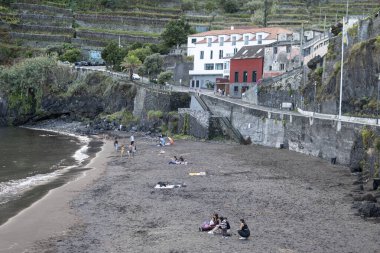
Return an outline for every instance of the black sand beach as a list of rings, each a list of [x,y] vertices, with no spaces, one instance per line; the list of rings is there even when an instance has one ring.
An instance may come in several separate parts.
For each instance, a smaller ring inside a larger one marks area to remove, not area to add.
[[[112,148],[112,140],[108,140],[104,148],[90,166],[96,169],[94,175],[76,181],[61,195],[65,197],[45,204],[62,206],[56,213],[67,214],[62,216],[66,223],[59,226],[52,223],[44,226],[55,228],[51,233],[46,233],[27,246],[27,252],[380,252],[378,241],[380,233],[380,225],[372,221],[366,221],[355,214],[356,210],[352,209],[352,192],[354,178],[347,167],[332,165],[323,160],[284,150],[269,149],[264,147],[176,140],[175,145],[163,148],[165,154],[160,154],[161,148],[155,146],[155,140],[145,137],[136,137],[138,151],[134,159],[121,158]],[[229,218],[232,228],[233,235],[227,238],[198,231],[198,227],[203,221],[208,219],[214,211]],[[236,232],[240,218],[245,218],[251,230],[251,237],[245,241],[239,240]],[[171,189],[153,189],[158,181],[184,183],[186,187]],[[168,162],[173,155],[182,155],[189,161],[189,165],[169,165]],[[190,176],[189,172],[203,172],[207,172],[207,176]],[[0,237],[3,243],[4,228],[0,229]],[[8,224],[10,230],[17,231],[12,224]],[[130,140],[126,138],[118,143],[126,143]],[[15,217],[21,221],[28,217]],[[14,241],[20,240],[15,233]],[[53,196],[58,193],[53,192],[48,196]],[[3,252],[17,252],[10,250]]]

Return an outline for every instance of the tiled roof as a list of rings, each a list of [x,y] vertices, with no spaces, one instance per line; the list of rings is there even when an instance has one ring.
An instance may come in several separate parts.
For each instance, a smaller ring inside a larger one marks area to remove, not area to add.
[[[284,33],[288,34],[292,33],[292,31],[284,28],[278,27],[266,27],[262,28],[256,27],[252,27],[254,28],[235,29],[231,30],[232,29],[219,30],[215,30],[189,35],[189,37],[200,37],[209,36],[228,35],[237,34],[254,33],[262,32],[269,33],[270,39],[273,38],[277,38],[277,34],[281,34]]]
[[[232,59],[238,59],[255,58],[263,58],[264,56],[264,47],[266,46],[260,45],[257,45],[253,46],[245,46],[240,49],[234,56]]]

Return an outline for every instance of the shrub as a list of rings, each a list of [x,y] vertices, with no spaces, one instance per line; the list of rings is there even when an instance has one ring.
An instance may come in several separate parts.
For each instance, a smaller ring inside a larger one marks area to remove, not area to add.
[[[151,110],[149,111],[148,111],[147,115],[149,120],[154,119],[161,119],[163,116],[163,112],[158,110],[157,111]]]

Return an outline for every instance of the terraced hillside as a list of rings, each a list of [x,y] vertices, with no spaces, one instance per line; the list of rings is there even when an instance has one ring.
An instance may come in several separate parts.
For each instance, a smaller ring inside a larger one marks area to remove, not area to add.
[[[111,40],[119,42],[123,45],[128,45],[134,42],[143,42],[158,43],[160,34],[169,20],[183,17],[199,32],[211,29],[220,29],[232,26],[251,26],[260,24],[260,10],[248,11],[246,4],[250,1],[236,0],[239,8],[234,13],[228,13],[218,5],[220,0],[199,1],[181,0],[127,0],[123,1],[107,0],[7,0],[11,5],[0,4],[0,43],[8,45],[32,48],[48,48],[65,43],[70,43],[85,50],[98,49],[102,48]],[[307,27],[321,28],[329,26],[337,20],[341,20],[346,10],[346,0],[313,1],[297,0],[268,0],[267,19],[267,25],[273,26],[300,27],[302,23]],[[372,13],[380,7],[379,0],[362,0],[358,1],[350,0],[349,14],[359,15]],[[213,10],[206,6],[210,2],[214,3]],[[185,8],[186,3],[192,5]]]
[[[300,27],[303,23],[305,27],[318,28],[328,27],[338,21],[342,20],[342,17],[346,14],[347,0],[315,1],[309,5],[305,1],[297,0],[281,0],[272,6],[271,13],[268,17],[268,26],[296,26]],[[380,8],[380,4],[379,0],[349,0],[349,6],[348,11],[349,15],[368,15],[373,13]]]

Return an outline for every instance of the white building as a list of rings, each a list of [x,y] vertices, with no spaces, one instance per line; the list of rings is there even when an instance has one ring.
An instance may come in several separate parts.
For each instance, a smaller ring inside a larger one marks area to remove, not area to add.
[[[235,29],[232,27],[228,30],[215,30],[191,35],[188,37],[187,50],[188,56],[194,56],[194,69],[189,72],[190,76],[190,87],[197,88],[207,88],[211,84],[215,84],[216,78],[229,77],[230,71],[229,63],[232,56],[244,46],[251,45],[266,45],[281,40],[287,40],[289,36],[293,34],[293,32],[287,29],[274,27],[264,28],[253,28]]]

